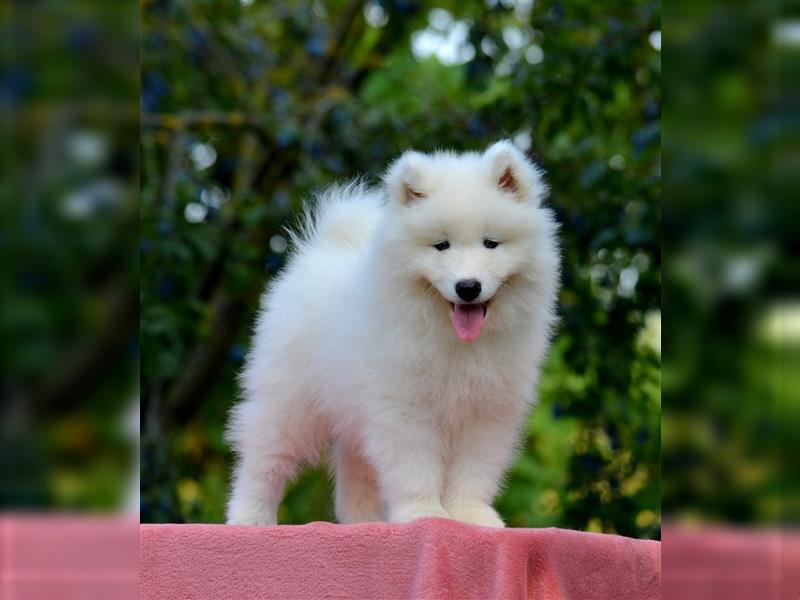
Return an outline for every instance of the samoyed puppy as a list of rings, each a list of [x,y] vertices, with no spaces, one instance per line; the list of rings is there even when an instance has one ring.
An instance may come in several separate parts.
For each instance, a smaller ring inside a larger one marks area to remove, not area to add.
[[[389,167],[380,190],[357,183],[332,188],[320,196],[293,237],[295,248],[287,267],[265,292],[251,347],[241,379],[245,397],[232,411],[227,437],[238,455],[226,519],[233,524],[275,524],[285,485],[301,465],[317,463],[330,447],[336,486],[335,515],[341,523],[384,520],[403,522],[424,517],[442,517],[485,526],[504,526],[492,503],[515,453],[516,440],[534,399],[538,373],[553,328],[559,275],[557,228],[552,212],[541,205],[547,189],[540,170],[508,141],[498,142],[482,153],[406,152]]]

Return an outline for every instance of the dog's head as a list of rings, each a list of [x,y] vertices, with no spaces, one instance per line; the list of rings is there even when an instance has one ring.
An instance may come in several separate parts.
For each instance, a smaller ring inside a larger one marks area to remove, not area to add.
[[[532,281],[543,268],[542,260],[552,261],[552,257],[542,257],[545,251],[552,255],[549,211],[540,207],[547,190],[540,170],[508,141],[500,141],[482,153],[458,154],[441,152],[427,154],[411,151],[405,153],[391,165],[385,177],[385,183],[393,205],[389,245],[399,268],[412,279],[436,290],[442,305],[452,311],[451,318],[457,336],[464,341],[477,340],[498,303],[504,302],[518,279]]]

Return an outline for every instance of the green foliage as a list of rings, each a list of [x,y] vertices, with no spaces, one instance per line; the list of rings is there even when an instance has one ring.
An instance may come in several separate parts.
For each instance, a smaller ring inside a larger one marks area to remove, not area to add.
[[[682,70],[671,90],[669,136],[664,138],[664,157],[670,172],[664,214],[663,245],[668,257],[664,289],[664,313],[670,324],[664,343],[670,350],[664,365],[663,391],[666,407],[663,422],[663,509],[673,522],[714,522],[763,527],[792,526],[800,521],[800,456],[795,449],[800,432],[800,386],[796,385],[800,358],[800,305],[797,299],[797,223],[800,218],[800,205],[797,201],[797,147],[791,127],[782,126],[796,119],[798,102],[787,101],[797,88],[799,54],[797,47],[779,35],[768,35],[781,22],[777,8],[765,3],[749,5],[681,3],[670,16],[671,30],[680,32],[664,57]]]
[[[138,16],[127,3],[114,3],[114,10],[95,10],[94,3],[4,3],[0,37],[4,42],[0,63],[3,127],[0,167],[0,229],[2,297],[0,312],[0,511],[83,510],[110,511],[120,506],[128,490],[135,446],[133,429],[124,422],[122,412],[131,412],[138,379],[136,352],[137,318],[136,291],[138,256],[136,249],[138,208],[134,184],[138,179],[136,160],[138,76],[137,34],[130,31]]]
[[[498,2],[437,3],[408,0],[366,3],[194,3],[155,1],[145,3],[143,25],[141,235],[141,323],[143,415],[142,519],[148,521],[222,521],[231,457],[221,437],[226,415],[237,394],[235,380],[263,285],[285,260],[281,227],[291,223],[304,198],[332,182],[362,174],[375,182],[387,163],[407,148],[477,150],[508,136],[542,163],[552,188],[550,201],[562,226],[564,279],[560,302],[561,323],[540,384],[541,401],[530,417],[521,454],[496,505],[513,526],[558,526],[650,537],[659,536],[660,358],[660,187],[660,57],[648,37],[660,27],[657,3],[646,1],[603,3],[536,2],[532,11]],[[291,485],[279,517],[289,523],[331,518],[330,482],[324,470],[313,470]]]

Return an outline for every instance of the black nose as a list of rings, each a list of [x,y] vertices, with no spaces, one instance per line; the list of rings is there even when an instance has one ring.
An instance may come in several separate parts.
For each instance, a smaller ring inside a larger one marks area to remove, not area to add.
[[[466,301],[471,301],[477,298],[481,292],[481,286],[480,282],[474,279],[470,279],[468,280],[461,280],[456,283],[455,288],[457,295],[462,299]]]

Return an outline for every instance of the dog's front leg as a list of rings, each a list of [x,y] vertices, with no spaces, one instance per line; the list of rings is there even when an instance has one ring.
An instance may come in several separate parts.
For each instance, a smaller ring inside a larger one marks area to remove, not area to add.
[[[387,509],[389,520],[393,522],[405,522],[420,518],[431,517],[450,518],[442,505],[441,499],[443,483],[443,443],[433,423],[421,418],[386,414],[366,424],[364,433],[366,454],[377,471],[382,499]]]
[[[444,507],[453,519],[468,523],[494,527],[504,527],[504,523],[492,505],[493,500],[498,491],[504,473],[511,462],[521,415],[515,409],[474,419],[463,427],[460,436],[453,442],[451,459],[448,466],[444,496]]]

